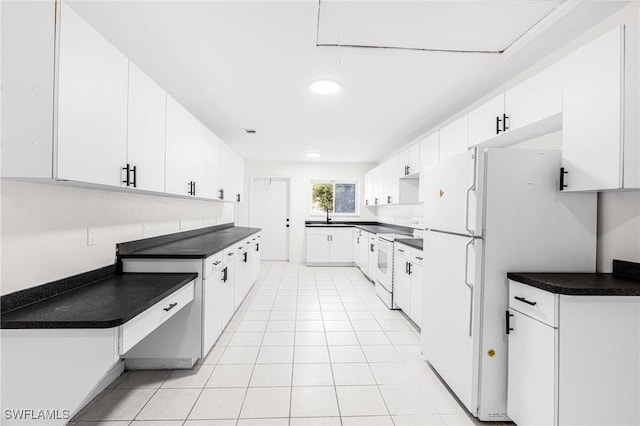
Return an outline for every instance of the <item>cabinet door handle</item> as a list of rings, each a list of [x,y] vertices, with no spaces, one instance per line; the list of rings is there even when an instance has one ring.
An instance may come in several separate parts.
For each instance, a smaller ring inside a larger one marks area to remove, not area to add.
[[[222,282],[226,282],[228,278],[227,273],[227,267],[225,267],[224,269],[223,267],[222,274]]]
[[[195,196],[196,194],[196,183],[197,182],[193,181],[193,191],[192,195]]]
[[[236,194],[236,201],[239,202],[240,202],[240,194]]]
[[[370,252],[374,252],[374,244],[370,244]]]
[[[378,198],[375,198],[374,200],[374,204],[377,205],[378,203]]]
[[[259,243],[256,243],[256,250],[258,253],[259,249]]]
[[[411,266],[413,265],[409,262],[407,262],[408,268],[408,275],[411,275],[412,273]]]
[[[224,189],[221,189],[217,192],[219,192],[218,198],[221,200],[224,200]]]
[[[561,191],[562,191],[569,186],[566,184],[565,183],[565,175],[568,174],[568,170],[567,172],[564,167],[561,167],[560,170],[559,189]]]
[[[178,303],[176,302],[172,303],[167,307],[163,309],[165,310],[163,311],[167,312],[169,311],[178,305]]]
[[[405,261],[405,274],[408,274],[408,262]]]
[[[391,198],[393,197],[389,196],[387,198],[387,204],[391,204]]]
[[[534,302],[530,301],[523,297],[515,296],[514,298],[519,301],[527,304],[533,306],[537,305],[537,302]]]
[[[369,204],[369,200],[367,199],[365,199],[365,205],[368,205]]]
[[[505,114],[503,114],[503,118],[502,122],[503,126],[503,132],[506,132],[508,129],[509,131],[509,124],[508,126],[507,121],[508,119],[510,123],[510,117]]]
[[[502,120],[498,115],[496,118],[496,134],[500,134],[502,132],[501,125]]]
[[[127,187],[130,186],[130,165],[128,162],[125,167],[122,167],[122,170],[126,172],[126,179],[121,182],[127,186]]]
[[[247,256],[247,252],[244,253],[243,262],[246,263],[247,263],[248,259]]]
[[[506,310],[505,315],[505,322],[506,326],[505,331],[507,335],[511,333],[509,332],[514,330],[514,329],[510,327],[510,317],[514,316],[508,311],[510,310]]]

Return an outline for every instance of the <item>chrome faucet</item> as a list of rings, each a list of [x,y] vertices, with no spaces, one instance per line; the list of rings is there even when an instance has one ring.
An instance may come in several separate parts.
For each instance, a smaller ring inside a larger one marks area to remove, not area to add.
[[[329,224],[331,222],[332,218],[330,218],[329,213],[329,209],[326,209],[326,223]]]

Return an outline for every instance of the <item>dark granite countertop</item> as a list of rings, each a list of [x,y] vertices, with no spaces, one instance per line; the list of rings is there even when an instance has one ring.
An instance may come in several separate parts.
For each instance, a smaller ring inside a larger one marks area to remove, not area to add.
[[[191,259],[206,258],[260,231],[258,228],[239,227],[231,226],[220,229],[214,229],[208,232],[184,238],[166,242],[161,242],[158,244],[146,247],[136,247],[134,242],[120,244],[118,248],[118,258],[184,258]],[[127,245],[134,246],[127,249]]]
[[[305,227],[329,227],[327,228],[336,227],[354,227],[374,234],[383,233],[389,234],[394,233],[412,235],[414,228],[397,225],[387,224],[376,222],[341,221],[332,221],[328,224],[324,221],[305,221]]]
[[[8,301],[2,305],[10,310],[2,312],[0,323],[2,329],[82,328],[112,328],[123,324],[189,283],[198,276],[194,273],[120,273],[56,294],[47,294],[47,290],[53,287],[61,289],[60,283],[52,283],[4,296]],[[38,301],[36,292],[42,296]],[[25,303],[19,307],[16,303]]]
[[[416,249],[423,250],[423,239],[421,238],[401,238],[399,239],[397,238],[393,241],[396,243],[400,243]]]
[[[640,296],[640,280],[603,273],[508,273],[507,277],[512,280],[538,288],[553,293],[568,295],[621,296]]]

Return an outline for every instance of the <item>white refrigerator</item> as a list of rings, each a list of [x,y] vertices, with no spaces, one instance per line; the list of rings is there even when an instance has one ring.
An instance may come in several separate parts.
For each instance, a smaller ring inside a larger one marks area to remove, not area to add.
[[[468,152],[427,167],[424,171],[424,197],[425,213],[423,315],[421,333],[421,349],[425,358],[444,380],[471,414],[482,420],[507,420],[507,337],[505,333],[505,314],[508,304],[507,271],[543,272],[594,272],[596,252],[596,193],[566,193],[558,191],[561,156],[559,151],[548,151],[495,148]]]

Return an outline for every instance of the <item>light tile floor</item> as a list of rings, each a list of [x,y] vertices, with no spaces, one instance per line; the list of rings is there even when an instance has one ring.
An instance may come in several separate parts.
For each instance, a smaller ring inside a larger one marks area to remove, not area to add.
[[[358,269],[351,267],[312,267],[284,262],[262,262],[260,277],[212,350],[193,370],[126,372],[73,419],[72,425],[86,426],[309,425],[474,425],[474,419],[470,417],[421,357],[419,349],[419,335],[414,326],[400,312],[388,310],[376,297],[373,286]]]

